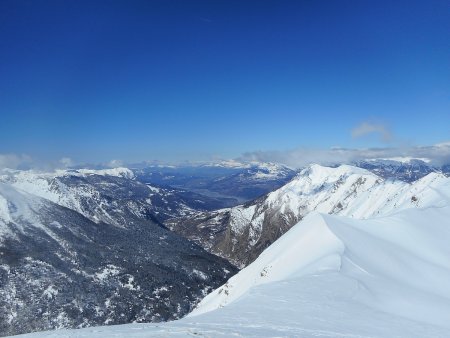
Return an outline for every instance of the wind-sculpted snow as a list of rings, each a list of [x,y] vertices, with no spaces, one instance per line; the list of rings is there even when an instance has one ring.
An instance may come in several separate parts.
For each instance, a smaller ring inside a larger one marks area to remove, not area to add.
[[[88,338],[111,337],[131,337],[135,338],[169,336],[174,337],[202,336],[213,337],[243,336],[248,337],[352,337],[357,338],[392,337],[417,338],[450,336],[450,245],[450,183],[443,181],[438,186],[434,180],[433,187],[434,193],[422,206],[394,212],[387,216],[377,216],[364,220],[315,212],[308,215],[262,253],[256,260],[233,277],[224,285],[208,295],[188,317],[173,322],[156,325],[128,325],[32,335],[26,337],[83,337]]]
[[[417,320],[428,318],[430,322],[443,325],[448,321],[450,312],[450,291],[447,286],[450,281],[450,248],[447,243],[450,237],[450,206],[445,207],[402,211],[387,217],[381,217],[368,220],[358,220],[316,213],[309,215],[260,255],[258,259],[231,279],[223,286],[206,297],[190,316],[195,316],[224,306],[237,300],[258,285],[308,275],[334,272],[355,280],[363,287],[357,298],[367,305],[375,306],[381,310],[408,317]]]
[[[206,213],[201,213],[168,222],[170,228],[186,237],[191,238],[208,250],[228,259],[239,267],[245,266],[257,258],[259,254],[297,222],[312,212],[316,211],[328,214],[343,215],[360,219],[389,214],[398,210],[425,206],[437,196],[435,188],[450,180],[445,174],[433,172],[411,183],[399,180],[385,179],[365,169],[344,165],[335,168],[311,165],[300,172],[297,176],[284,186],[252,202],[232,208]]]

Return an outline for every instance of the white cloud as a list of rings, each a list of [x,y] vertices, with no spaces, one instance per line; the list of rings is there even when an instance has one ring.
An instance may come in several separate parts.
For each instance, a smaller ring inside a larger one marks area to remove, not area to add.
[[[124,162],[121,160],[115,159],[113,160],[112,160],[105,164],[105,166],[111,168],[115,168],[124,166]]]
[[[378,134],[382,142],[389,142],[392,138],[392,134],[386,126],[382,124],[377,124],[368,122],[364,122],[352,129],[351,134],[353,138],[358,138],[366,136],[372,134]]]
[[[364,149],[338,148],[321,149],[307,148],[303,147],[284,151],[263,151],[249,152],[242,155],[238,160],[245,161],[251,161],[272,162],[281,163],[295,168],[299,168],[312,163],[328,165],[346,163],[350,163],[354,161],[369,159],[402,157],[421,158],[429,159],[431,163],[437,165],[450,164],[450,143],[442,143],[437,145],[427,146],[420,146],[397,148],[370,148]]]
[[[72,159],[68,157],[64,157],[60,159],[59,162],[63,167],[64,168],[68,168],[74,165],[74,163]]]
[[[32,165],[32,160],[30,156],[26,155],[6,154],[0,154],[0,169],[6,168],[13,169],[27,168]]]
[[[65,156],[57,160],[50,160],[34,159],[27,155],[9,154],[0,154],[0,169],[22,169],[26,170],[31,169],[45,172],[57,169],[67,169],[73,167],[82,167],[99,169],[108,168],[115,168],[127,165],[121,160],[116,159],[105,163],[90,163],[82,164],[75,162],[72,158]]]
[[[0,169],[16,169],[27,170],[31,169],[41,171],[51,171],[57,169],[65,169],[70,167],[75,164],[72,159],[68,157],[64,157],[58,160],[37,160],[33,158],[28,155],[8,154],[0,154]]]

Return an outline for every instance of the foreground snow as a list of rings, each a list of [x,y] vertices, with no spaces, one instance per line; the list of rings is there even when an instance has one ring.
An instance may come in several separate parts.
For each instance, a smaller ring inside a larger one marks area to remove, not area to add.
[[[436,193],[422,208],[404,210],[387,216],[363,220],[313,213],[295,226],[265,251],[257,260],[228,281],[225,285],[208,295],[188,317],[178,321],[161,324],[138,324],[30,334],[25,337],[106,337],[193,336],[198,335],[207,337],[230,336],[259,337],[265,336],[306,337],[450,337],[450,245],[450,185],[444,181],[440,186],[433,188]]]

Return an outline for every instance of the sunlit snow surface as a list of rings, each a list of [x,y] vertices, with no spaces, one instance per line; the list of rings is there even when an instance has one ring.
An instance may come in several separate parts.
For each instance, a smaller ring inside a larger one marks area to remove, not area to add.
[[[450,185],[448,179],[435,188],[435,197],[418,209],[407,209],[386,216],[362,220],[313,213],[295,226],[271,246],[253,263],[232,278],[223,286],[206,297],[195,311],[182,320],[161,324],[135,324],[30,334],[25,337],[150,337],[182,337],[186,336],[215,337],[223,336],[264,337],[450,337]]]
[[[412,187],[396,189],[395,199],[409,201],[413,193],[420,197],[420,204],[400,203],[403,207],[398,210],[387,208],[384,216],[361,219],[312,212],[260,255],[258,259],[204,299],[193,313],[181,320],[159,324],[134,324],[28,334],[24,337],[137,337],[221,337],[240,336],[249,337],[450,337],[450,179],[440,175],[430,174]],[[0,200],[0,213],[3,219],[9,218],[5,202]],[[430,193],[418,193],[424,189]]]

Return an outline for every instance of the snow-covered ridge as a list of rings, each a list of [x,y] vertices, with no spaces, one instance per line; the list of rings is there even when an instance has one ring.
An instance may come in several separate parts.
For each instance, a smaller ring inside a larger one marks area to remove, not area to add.
[[[317,337],[349,337],[368,338],[401,337],[405,338],[448,337],[450,332],[449,316],[450,310],[450,245],[450,185],[446,181],[434,187],[436,195],[421,207],[402,210],[386,216],[362,220],[346,217],[312,212],[261,254],[257,260],[233,277],[224,285],[207,296],[189,316],[177,321],[157,324],[137,324],[83,329],[78,331],[44,332],[25,336],[40,338],[46,337],[73,336],[90,338],[131,336],[137,338],[166,336],[183,337],[192,335],[222,337],[238,336],[253,337],[268,337],[281,336],[310,338]]]
[[[52,172],[44,172],[32,170],[20,170],[4,169],[0,171],[0,182],[18,184],[34,184],[44,186],[46,184],[42,181],[48,181],[54,178],[59,177],[71,176],[78,177],[84,177],[92,175],[119,177],[130,179],[134,179],[135,175],[129,168],[115,168],[111,169],[102,169],[98,170],[90,169],[76,169],[78,170],[70,169],[58,169]]]
[[[116,336],[132,336],[141,338],[152,336],[185,336],[196,334],[207,336],[230,336],[261,337],[265,336],[336,337],[446,337],[450,331],[448,316],[450,312],[450,260],[450,246],[450,179],[438,173],[432,173],[413,183],[385,180],[366,170],[349,166],[330,168],[314,165],[305,169],[289,183],[257,203],[223,211],[230,212],[237,228],[230,229],[236,233],[248,233],[251,240],[259,238],[264,216],[270,222],[275,215],[288,216],[297,210],[301,221],[261,254],[257,260],[204,299],[190,316],[179,321],[155,325],[150,324],[92,328],[79,331],[35,333],[32,337],[59,337],[63,335],[94,338]],[[250,220],[251,229],[238,228],[240,224]],[[266,223],[275,226],[279,223]]]
[[[429,163],[432,161],[431,160],[427,158],[423,158],[403,157],[390,157],[388,158],[371,159],[367,159],[364,161],[373,162],[384,162],[389,164],[398,163],[398,164],[409,163],[417,161],[426,162],[424,163]]]
[[[208,167],[215,167],[234,168],[239,169],[246,168],[250,167],[250,164],[241,162],[234,160],[230,159],[232,160],[224,160],[216,162],[212,162],[204,163],[200,164],[200,166]]]
[[[317,211],[332,214],[338,214],[358,218],[366,218],[404,208],[417,206],[426,202],[429,197],[435,194],[433,187],[449,181],[443,174],[432,173],[410,184],[405,182],[394,180],[386,180],[364,169],[346,165],[334,168],[312,165],[304,170],[292,181],[278,190],[269,194],[266,202],[270,205],[281,205],[282,210],[287,209],[294,213],[296,213],[305,208],[310,211]]]
[[[432,173],[413,184],[401,182],[382,181],[375,175],[363,169],[346,166],[330,168],[313,165],[301,171],[298,177],[284,187],[268,196],[268,203],[280,203],[280,197],[283,204],[296,201],[295,197],[303,197],[310,199],[316,195],[319,187],[330,186],[334,192],[341,187],[354,189],[356,182],[360,182],[359,186],[363,194],[337,213],[356,218],[373,218],[368,222],[334,217],[328,214],[335,201],[329,202],[332,197],[318,198],[323,203],[311,202],[315,210],[262,253],[257,260],[234,277],[224,286],[205,298],[193,313],[198,314],[220,307],[237,299],[250,288],[259,284],[284,279],[296,273],[300,270],[309,271],[312,262],[329,256],[328,251],[339,261],[324,259],[339,270],[343,253],[346,247],[345,240],[336,241],[336,237],[341,238],[334,229],[343,222],[347,225],[388,241],[399,241],[397,245],[408,246],[408,250],[419,250],[421,257],[426,256],[429,261],[439,259],[437,265],[442,265],[449,269],[448,274],[450,279],[450,248],[442,245],[440,235],[450,237],[450,179],[441,174]],[[424,247],[419,246],[414,249],[415,242],[425,241]],[[403,222],[394,228],[389,227],[390,222],[395,223]],[[292,210],[296,210],[299,205],[287,205]],[[439,242],[437,246],[429,245],[431,240]],[[319,247],[320,255],[314,254]],[[327,268],[321,264],[321,269]],[[450,292],[448,296],[450,303]]]
[[[4,169],[0,170],[0,177],[4,179],[7,177],[22,175],[20,176],[28,176],[32,177],[39,176],[50,176],[54,177],[63,176],[79,176],[94,175],[109,176],[122,177],[131,179],[135,177],[133,171],[128,168],[122,167],[117,168],[103,169],[58,169],[49,172],[45,172],[34,170],[30,170]]]
[[[445,175],[438,173],[432,173],[410,184],[405,182],[393,180],[386,180],[367,170],[347,165],[343,165],[336,168],[326,167],[318,165],[311,165],[300,172],[291,182],[267,195],[262,205],[255,209],[252,205],[234,207],[233,214],[246,215],[245,219],[239,219],[233,225],[233,229],[239,229],[239,224],[252,223],[257,217],[259,213],[265,213],[269,210],[281,214],[290,215],[299,219],[310,212],[317,211],[329,214],[336,214],[359,218],[367,218],[379,215],[385,215],[396,210],[416,207],[427,204],[429,199],[433,199],[436,194],[434,187],[450,180]]]
[[[289,182],[280,188],[254,201],[222,211],[217,211],[206,215],[202,215],[193,221],[198,229],[211,229],[212,235],[220,228],[227,231],[222,231],[223,236],[214,242],[209,240],[209,236],[204,236],[205,247],[209,249],[214,253],[225,257],[240,267],[244,267],[254,260],[268,245],[272,243],[291,227],[312,212],[318,212],[346,216],[359,219],[363,219],[389,214],[403,209],[424,207],[438,196],[435,188],[449,181],[450,178],[439,172],[432,172],[425,176],[412,182],[381,177],[371,171],[359,167],[348,165],[342,165],[338,167],[329,167],[313,164],[303,169]]]
[[[113,225],[122,226],[127,222],[120,220],[125,215],[117,215],[123,212],[122,208],[127,208],[138,216],[145,213],[141,205],[126,204],[113,206],[118,203],[102,195],[101,189],[108,190],[108,186],[116,190],[119,186],[109,181],[116,178],[133,180],[134,176],[133,172],[129,169],[125,168],[115,168],[113,169],[91,170],[92,169],[64,170],[57,170],[53,172],[40,172],[32,170],[3,170],[0,174],[0,183],[4,183],[10,185],[16,189],[38,197],[43,198],[52,202],[76,211],[88,218],[97,223],[102,222],[108,223]],[[95,178],[95,176],[102,176],[106,179],[100,181],[97,186],[86,181],[79,181],[78,178]],[[149,196],[151,193],[150,187],[148,188]],[[111,194],[115,191],[111,189]],[[112,215],[112,211],[117,214]]]
[[[202,164],[201,167],[218,167],[232,169],[239,169],[244,170],[239,176],[244,177],[250,176],[249,178],[256,180],[267,180],[276,179],[282,177],[286,174],[287,171],[292,171],[293,169],[283,165],[275,163],[269,162],[240,162],[233,160],[227,160],[229,161],[224,161]]]
[[[134,179],[135,175],[132,170],[122,167],[117,167],[119,168],[103,169],[96,170],[90,169],[80,169],[73,171],[62,171],[60,172],[64,175],[68,174],[73,175],[79,175],[83,176],[88,175],[95,175],[110,176],[121,177],[129,179]]]
[[[209,167],[218,167],[234,169],[247,169],[253,167],[257,167],[274,171],[280,170],[282,168],[286,168],[293,169],[285,165],[279,164],[272,162],[245,161],[240,161],[231,159],[229,160],[224,160],[213,162],[189,163],[190,166]],[[184,166],[182,164],[178,166]],[[172,167],[177,167],[176,165]]]
[[[312,213],[300,222],[260,255],[256,261],[233,277],[223,286],[207,296],[189,316],[194,317],[223,307],[236,302],[245,302],[243,296],[248,294],[259,285],[293,279],[300,280],[306,276],[318,276],[322,279],[344,279],[361,286],[349,298],[345,299],[345,291],[338,288],[332,291],[337,298],[341,294],[348,303],[356,302],[377,310],[390,313],[394,316],[405,317],[411,320],[444,327],[450,330],[449,318],[450,308],[450,291],[447,286],[450,282],[450,248],[448,244],[450,237],[450,183],[436,188],[437,197],[424,208],[404,210],[385,217],[379,217],[367,220],[359,220],[317,213]],[[351,317],[352,313],[346,313],[345,320]]]

